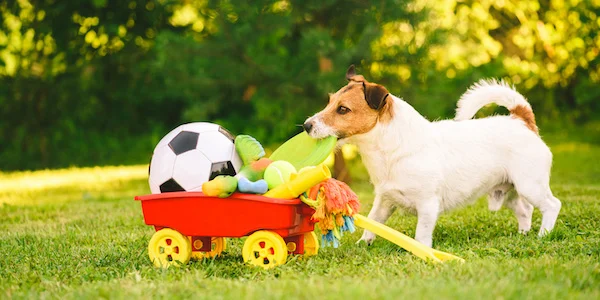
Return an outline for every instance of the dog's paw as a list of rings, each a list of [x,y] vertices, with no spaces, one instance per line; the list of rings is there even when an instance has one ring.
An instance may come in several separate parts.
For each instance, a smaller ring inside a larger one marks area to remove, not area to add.
[[[366,229],[363,233],[362,237],[357,241],[357,244],[364,242],[369,246],[372,244],[375,239],[376,235],[371,232],[367,230]]]
[[[544,237],[550,233],[552,231],[544,228],[540,228],[539,232],[538,233],[538,237],[542,238],[543,237]]]
[[[530,229],[523,229],[519,228],[518,233],[523,235],[527,235],[529,233]]]

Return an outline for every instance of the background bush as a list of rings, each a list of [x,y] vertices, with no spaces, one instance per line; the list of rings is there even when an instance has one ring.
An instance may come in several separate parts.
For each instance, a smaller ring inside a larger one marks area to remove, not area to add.
[[[502,77],[516,85],[530,100],[543,130],[586,127],[600,132],[599,73],[598,1],[427,1],[335,1],[191,1],[21,0],[1,2],[0,56],[0,170],[30,169],[84,165],[143,163],[149,160],[155,143],[171,129],[184,122],[207,121],[219,123],[235,133],[250,133],[266,145],[277,145],[300,130],[299,124],[326,103],[327,95],[345,83],[344,72],[352,62],[369,80],[385,84],[391,92],[405,99],[430,119],[452,117],[456,101],[469,85],[483,77]]]

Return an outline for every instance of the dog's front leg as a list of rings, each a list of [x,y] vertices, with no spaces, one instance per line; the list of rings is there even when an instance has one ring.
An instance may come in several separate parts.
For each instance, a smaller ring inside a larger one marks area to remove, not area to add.
[[[432,247],[432,237],[439,213],[439,202],[435,199],[430,199],[420,203],[417,207],[418,220],[416,230],[415,239],[419,242],[427,246]]]
[[[394,211],[394,207],[390,201],[383,201],[381,194],[376,194],[373,205],[369,213],[368,218],[378,222],[384,224]],[[365,229],[361,238],[357,243],[359,243],[362,241],[366,242],[367,245],[371,245],[375,238],[375,234]]]

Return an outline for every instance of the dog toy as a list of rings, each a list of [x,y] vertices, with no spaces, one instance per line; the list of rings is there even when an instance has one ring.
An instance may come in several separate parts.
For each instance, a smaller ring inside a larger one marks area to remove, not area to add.
[[[334,149],[337,142],[337,138],[332,136],[321,139],[314,139],[305,132],[304,131],[289,139],[271,154],[269,158],[274,161],[283,160],[289,162],[298,170],[308,166],[316,166],[324,162]]]
[[[264,196],[272,198],[289,199],[295,199],[315,185],[328,178],[331,178],[331,173],[328,167],[323,164],[317,165],[319,166],[308,168],[303,168],[302,172],[290,175],[290,181],[280,185],[264,194]]]
[[[235,139],[235,148],[243,163],[243,165],[249,165],[253,162],[258,160],[263,157],[264,157],[265,153],[264,149],[260,143],[254,138],[248,135],[238,135]]]
[[[297,172],[295,167],[290,163],[286,161],[281,160],[275,161],[269,165],[266,169],[264,173],[264,179],[267,181],[269,189],[273,189],[280,185],[289,181],[292,174]]]
[[[243,166],[240,171],[240,172],[235,176],[239,178],[244,177],[251,181],[255,181],[263,179],[264,173],[266,169],[273,161],[267,158],[263,157],[256,161],[253,161],[248,164]]]
[[[244,177],[240,177],[238,180],[238,185],[237,187],[239,191],[243,193],[262,194],[266,193],[268,190],[268,186],[267,182],[263,179],[253,182],[248,179]]]
[[[301,196],[302,201],[315,209],[315,213],[313,214],[312,219],[317,221],[322,234],[322,240],[325,245],[331,245],[335,248],[339,247],[339,242],[344,232],[354,232],[355,228],[353,216],[355,212],[359,211],[360,204],[357,196],[346,183],[330,178],[314,186],[308,191],[307,196]]]
[[[205,195],[214,197],[215,196],[221,198],[225,198],[229,196],[236,191],[238,184],[238,179],[234,177],[226,175],[220,175],[209,181],[202,184],[202,191]]]

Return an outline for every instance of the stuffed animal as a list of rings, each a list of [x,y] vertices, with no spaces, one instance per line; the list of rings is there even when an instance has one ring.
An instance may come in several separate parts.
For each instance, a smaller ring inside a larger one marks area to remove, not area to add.
[[[249,179],[242,177],[241,176],[238,180],[238,190],[243,193],[262,194],[266,193],[268,190],[268,186],[267,182],[263,179],[258,180],[254,182],[250,181]]]
[[[203,183],[202,187],[202,191],[205,195],[210,196],[222,198],[230,197],[229,196],[236,191],[238,184],[238,179],[234,177],[226,175],[221,175],[214,178],[213,180]]]
[[[240,192],[259,194],[263,194],[267,192],[268,188],[268,184],[263,178],[266,169],[272,162],[269,158],[264,158],[265,152],[261,144],[254,138],[248,135],[238,135],[235,140],[235,148],[243,162],[243,166],[240,171],[236,176],[238,179],[238,188]]]
[[[270,159],[263,157],[256,161],[251,161],[250,163],[243,165],[240,171],[236,176],[239,178],[244,177],[251,181],[256,181],[262,179],[267,168],[272,162]]]
[[[235,148],[242,161],[243,165],[250,165],[252,162],[257,161],[263,157],[264,157],[265,153],[264,149],[260,143],[254,138],[248,135],[238,135],[235,139]]]

